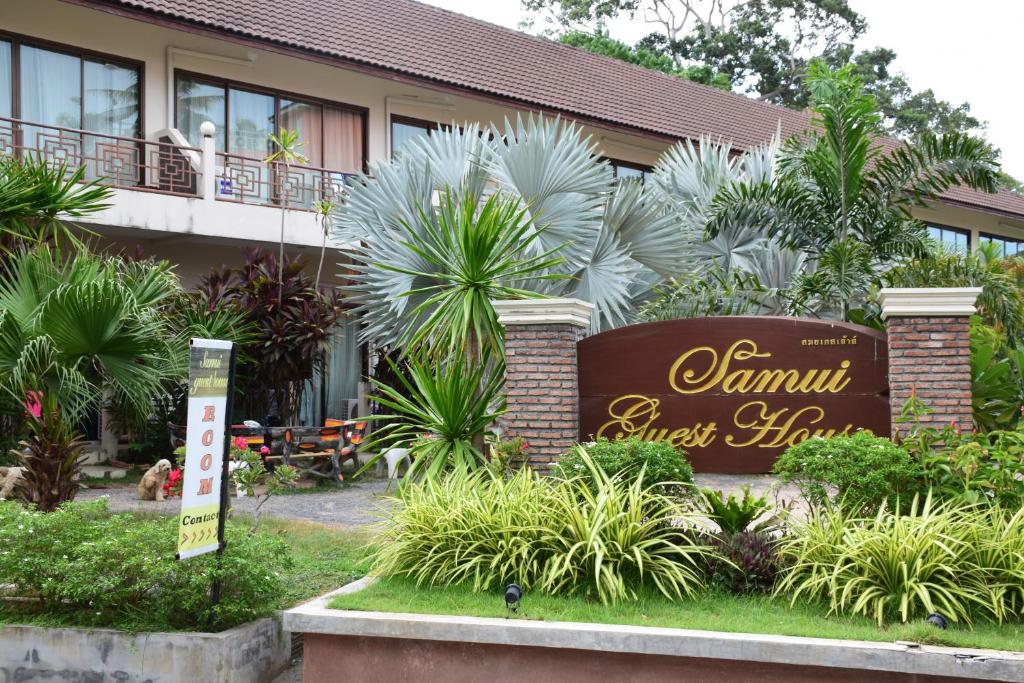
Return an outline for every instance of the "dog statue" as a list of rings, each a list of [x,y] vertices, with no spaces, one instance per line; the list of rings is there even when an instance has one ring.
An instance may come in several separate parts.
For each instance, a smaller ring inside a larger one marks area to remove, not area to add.
[[[164,496],[163,486],[172,468],[170,461],[166,459],[161,459],[145,473],[138,485],[138,496],[140,500],[147,500],[164,501]]]
[[[22,480],[24,471],[24,467],[0,467],[0,500],[5,500],[10,498],[15,488]]]

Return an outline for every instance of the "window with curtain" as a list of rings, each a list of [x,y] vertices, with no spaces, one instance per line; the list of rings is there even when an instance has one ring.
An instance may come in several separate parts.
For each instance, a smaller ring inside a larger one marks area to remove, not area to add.
[[[980,238],[982,242],[989,242],[998,245],[1001,251],[1001,256],[1005,258],[1024,255],[1024,241],[1010,237],[981,233]]]
[[[949,250],[965,252],[970,251],[970,231],[964,229],[938,225],[928,225],[927,228],[929,237],[934,241]]]
[[[21,145],[27,149],[40,151],[55,159],[85,164],[87,178],[105,177],[122,185],[138,183],[140,148],[133,142],[114,139],[108,136],[135,138],[141,137],[140,67],[67,47],[56,48],[37,46],[17,38],[0,40],[0,114],[30,122],[21,126]],[[96,135],[54,130],[46,126],[83,130]]]
[[[13,111],[13,99],[12,44],[8,41],[0,40],[0,116],[7,117],[12,117]]]
[[[342,173],[356,173],[364,170],[364,111],[337,104],[309,99],[301,99],[253,87],[242,87],[208,78],[178,73],[176,84],[176,126],[194,146],[201,144],[200,125],[205,121],[211,121],[217,128],[216,142],[218,150],[258,159],[264,158],[272,151],[268,136],[284,128],[297,131],[303,144],[300,150],[311,166],[318,166]]]

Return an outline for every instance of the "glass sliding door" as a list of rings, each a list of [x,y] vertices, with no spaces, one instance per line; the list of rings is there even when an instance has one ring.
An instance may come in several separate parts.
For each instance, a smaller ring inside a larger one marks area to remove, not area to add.
[[[139,74],[137,70],[86,58],[83,64],[83,128],[88,131],[126,138],[135,138],[139,136],[140,124]],[[141,146],[127,141],[98,136],[85,135],[86,156],[95,162],[87,166],[90,176],[108,178],[121,186],[132,185],[140,182],[145,160],[140,157],[145,152]]]
[[[214,123],[216,150],[226,151],[226,92],[224,86],[207,83],[190,78],[183,77],[178,79],[176,87],[176,127],[181,131],[192,146],[199,147],[202,141],[200,126],[205,120]]]
[[[82,76],[81,59],[75,56],[34,47],[22,45],[19,54],[19,89],[20,119],[27,121],[65,128],[78,129],[82,128]],[[34,150],[55,162],[77,166],[83,163],[82,141],[77,133],[68,133],[42,127],[26,125],[21,130],[22,144],[26,150]]]
[[[13,117],[13,58],[12,60],[13,46],[9,41],[4,41],[0,40],[0,117]],[[6,141],[0,141],[0,145],[6,144]],[[6,123],[1,127],[6,128]]]

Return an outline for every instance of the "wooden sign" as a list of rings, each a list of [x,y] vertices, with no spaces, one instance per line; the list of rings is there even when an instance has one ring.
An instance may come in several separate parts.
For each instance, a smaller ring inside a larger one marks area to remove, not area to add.
[[[654,322],[616,329],[584,339],[578,345],[581,440],[638,436],[646,440],[665,440],[685,450],[696,472],[766,473],[785,449],[815,435],[825,437],[868,429],[879,435],[890,435],[890,415],[888,399],[888,353],[885,333],[858,325],[820,320],[777,317],[715,317]]]

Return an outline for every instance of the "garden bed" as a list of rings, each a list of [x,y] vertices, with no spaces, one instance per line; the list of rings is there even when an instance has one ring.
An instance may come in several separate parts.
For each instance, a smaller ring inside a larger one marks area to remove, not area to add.
[[[285,612],[285,629],[304,634],[304,674],[309,681],[341,677],[350,681],[430,678],[441,680],[547,681],[627,678],[634,681],[705,680],[709,678],[801,681],[822,680],[856,681],[869,676],[874,681],[1024,680],[1024,654],[993,650],[941,647],[893,640],[906,637],[924,641],[927,631],[909,626],[882,632],[869,622],[855,619],[829,619],[810,608],[793,608],[764,599],[712,595],[679,604],[648,597],[632,604],[609,607],[577,598],[525,595],[520,613],[507,620],[501,594],[473,594],[468,588],[418,589],[408,580],[388,579],[357,592],[333,593]],[[983,627],[974,632],[973,643],[1004,647],[1023,641],[1019,630],[1003,627],[998,634]],[[770,633],[833,635],[836,639],[758,634],[758,630]]]
[[[749,633],[887,642],[905,641],[926,644],[1014,651],[1024,649],[1024,624],[977,623],[972,630],[954,626],[941,630],[923,622],[890,625],[880,628],[870,618],[827,615],[827,608],[799,603],[791,606],[788,599],[712,592],[684,601],[670,601],[654,593],[643,595],[637,601],[608,605],[581,597],[526,593],[517,614],[508,614],[501,592],[473,592],[469,586],[419,588],[412,579],[392,577],[379,580],[363,590],[335,596],[326,604],[330,609],[482,617],[509,617],[522,621],[576,622],[694,629],[738,633]]]

